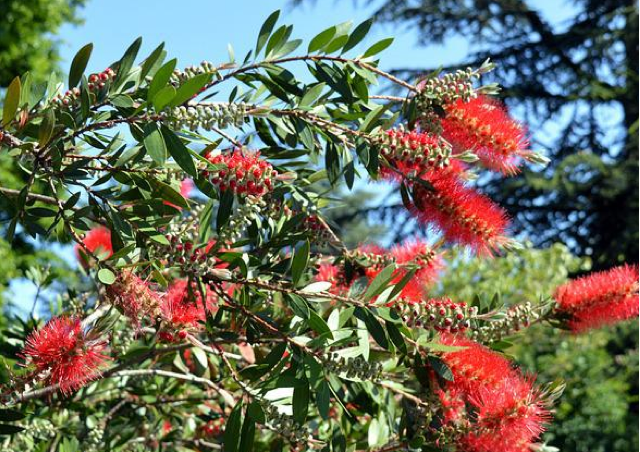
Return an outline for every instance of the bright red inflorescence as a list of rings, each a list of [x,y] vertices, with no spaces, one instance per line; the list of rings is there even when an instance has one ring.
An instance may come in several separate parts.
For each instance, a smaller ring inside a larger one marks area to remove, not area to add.
[[[90,230],[85,236],[83,242],[87,249],[99,258],[108,258],[113,255],[113,248],[111,240],[111,231],[104,227],[100,226]],[[81,264],[86,267],[88,264],[81,253],[82,248],[79,244],[75,246],[76,255]]]
[[[105,287],[109,298],[113,304],[121,309],[124,314],[128,317],[137,325],[142,317],[148,317],[155,318],[160,312],[160,295],[149,287],[148,283],[141,279],[130,271],[122,271],[114,283]]]
[[[446,116],[442,121],[443,137],[450,142],[458,152],[470,149],[476,153],[481,161],[487,168],[507,174],[514,174],[518,172],[519,160],[531,153],[527,150],[528,144],[525,127],[510,117],[502,104],[485,96],[480,96],[466,102],[459,100],[445,106]]]
[[[468,339],[455,335],[444,333],[441,338],[444,345],[465,347],[457,351],[443,353],[442,359],[449,367],[453,374],[453,381],[448,381],[438,392],[443,408],[443,421],[447,424],[462,424],[469,432],[458,439],[458,447],[469,452],[527,452],[544,430],[544,425],[551,417],[540,391],[535,387],[533,378],[525,377],[512,367],[507,359],[479,344]]]
[[[414,131],[408,132],[402,129],[391,129],[381,134],[379,139],[380,153],[392,165],[405,175],[412,173],[421,173],[442,164],[451,153],[451,147],[438,136],[426,133]],[[380,170],[382,177],[393,180],[397,180],[401,178],[399,174],[392,170],[383,166]]]
[[[259,153],[251,151],[237,149],[231,152],[216,154],[210,154],[205,157],[212,163],[218,165],[223,165],[222,169],[214,171],[206,171],[204,176],[208,177],[212,184],[216,186],[223,191],[228,189],[237,194],[242,194],[254,196],[262,196],[269,192],[273,189],[274,179],[277,175],[271,164],[260,158]]]
[[[613,268],[607,271],[595,273],[569,282],[557,288],[554,295],[558,305],[558,312],[569,317],[568,326],[575,332],[581,332],[639,316],[639,298],[638,294],[639,282],[638,267],[632,264]]]
[[[110,359],[104,352],[107,345],[105,341],[90,339],[83,329],[80,319],[71,317],[55,317],[48,321],[45,326],[31,333],[26,341],[25,347],[22,353],[24,357],[34,365],[38,373],[44,373],[44,379],[48,385],[58,384],[62,393],[69,393],[75,391],[89,382],[99,377],[101,368]]]
[[[445,168],[432,170],[423,177],[433,188],[429,188],[418,183],[414,183],[414,200],[413,213],[420,221],[436,225],[443,233],[446,240],[469,246],[479,254],[490,254],[508,241],[505,235],[509,222],[504,210],[494,203],[487,197],[464,185],[455,172]]]
[[[160,305],[161,316],[170,324],[172,328],[177,330],[194,329],[198,327],[200,321],[204,321],[206,317],[201,295],[196,285],[192,284],[190,293],[189,288],[189,284],[187,280],[179,280],[173,283],[164,295]],[[206,308],[214,313],[217,308],[217,298],[212,290],[208,290],[206,296]]]

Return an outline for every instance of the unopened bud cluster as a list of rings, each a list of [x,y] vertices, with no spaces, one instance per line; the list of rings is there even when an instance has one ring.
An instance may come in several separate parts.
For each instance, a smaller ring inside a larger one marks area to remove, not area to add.
[[[201,104],[192,106],[182,106],[173,108],[168,116],[168,121],[170,126],[176,129],[187,128],[192,131],[203,129],[209,131],[215,128],[223,129],[231,126],[240,127],[244,124],[246,116],[247,105],[243,103],[211,103],[205,105]]]
[[[446,297],[441,299],[431,299],[422,304],[407,304],[401,307],[401,315],[406,325],[410,327],[416,327],[428,329],[434,329],[438,331],[445,331],[454,333],[459,331],[463,331],[470,327],[470,318],[477,314],[477,308],[468,306],[465,302],[456,303]]]
[[[394,163],[397,167],[400,162],[408,169],[415,169],[419,171],[429,167],[446,165],[451,154],[451,146],[436,135],[412,131],[408,133],[401,125],[399,128],[386,131],[380,134],[379,138],[380,154],[386,158],[389,162]]]
[[[304,442],[308,439],[309,434],[307,430],[304,426],[296,424],[292,417],[280,412],[277,408],[267,403],[263,408],[267,419],[272,429],[290,441],[295,443]]]
[[[112,69],[108,68],[106,70],[97,74],[91,74],[88,79],[87,87],[91,98],[91,103],[95,102],[97,95],[107,87],[115,77],[115,73]],[[56,95],[52,100],[52,102],[60,106],[68,107],[76,105],[80,101],[81,92],[79,88],[75,87],[62,94]]]
[[[202,173],[214,185],[222,191],[231,190],[236,194],[252,197],[261,197],[273,189],[274,180],[278,174],[268,162],[260,158],[259,153],[240,149],[236,149],[232,152],[222,153],[210,153],[205,156],[212,164],[223,166],[217,170],[206,170]]]
[[[525,304],[513,306],[506,311],[503,318],[495,320],[490,320],[472,332],[472,336],[475,340],[485,343],[489,343],[501,340],[504,337],[513,334],[523,328],[528,327],[531,323],[539,318],[539,314],[535,312],[531,303],[527,301]]]
[[[377,380],[380,376],[382,369],[381,365],[378,363],[370,363],[361,356],[355,357],[350,357],[346,358],[335,353],[330,356],[331,357],[323,362],[325,368],[330,372],[343,375],[349,378],[358,378],[362,380]]]
[[[219,73],[214,64],[208,61],[202,61],[199,65],[188,66],[184,70],[176,69],[173,72],[170,79],[170,82],[175,85],[180,85],[197,75],[208,73],[215,74]]]

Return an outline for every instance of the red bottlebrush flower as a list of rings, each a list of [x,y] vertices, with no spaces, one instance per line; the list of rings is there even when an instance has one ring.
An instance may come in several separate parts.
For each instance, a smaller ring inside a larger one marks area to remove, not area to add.
[[[231,189],[234,193],[255,196],[262,196],[269,192],[273,189],[273,182],[278,174],[268,162],[261,159],[258,152],[246,151],[237,149],[229,153],[222,153],[215,155],[210,154],[205,157],[213,164],[223,166],[221,170],[209,171],[207,172],[210,182],[221,190]]]
[[[442,256],[434,252],[428,244],[424,242],[416,240],[417,241],[410,241],[400,245],[395,245],[391,250],[391,255],[396,264],[401,265],[417,265],[418,269],[415,274],[415,278],[419,281],[422,286],[426,288],[431,287],[437,280],[438,273],[443,267],[443,263]]]
[[[638,267],[634,265],[625,265],[602,272],[595,273],[569,282],[557,288],[554,297],[558,304],[557,311],[562,317],[568,317],[568,326],[575,332],[581,332],[639,316],[639,298],[638,294],[639,282]]]
[[[421,173],[429,169],[444,163],[451,154],[451,147],[438,136],[426,133],[413,131],[407,132],[402,128],[392,129],[382,133],[379,137],[380,154],[393,166],[406,175],[413,173]],[[394,171],[383,166],[380,171],[383,178],[394,180],[399,179],[399,175]]]
[[[124,314],[132,320],[135,324],[139,323],[141,317],[148,316],[154,318],[160,313],[160,298],[159,294],[150,288],[148,284],[130,271],[124,271],[118,275],[114,284],[106,286],[106,291],[108,296],[114,305],[120,308]]]
[[[446,345],[465,347],[460,350],[443,353],[442,359],[449,367],[453,374],[453,381],[448,381],[438,392],[443,408],[443,423],[463,423],[468,433],[458,440],[458,447],[469,452],[491,452],[495,451],[518,452],[527,452],[544,430],[544,424],[550,419],[550,413],[547,408],[547,402],[540,391],[535,387],[533,378],[524,376],[512,367],[507,359],[485,347],[466,338],[445,333],[441,337],[441,342]]]
[[[505,212],[487,197],[464,185],[453,171],[444,168],[431,171],[423,177],[433,188],[428,188],[419,183],[414,183],[414,199],[413,214],[422,222],[435,224],[443,233],[447,240],[467,245],[480,254],[490,254],[494,250],[498,249],[509,240],[504,236],[509,223]]]
[[[330,282],[332,285],[329,292],[335,295],[342,295],[349,291],[349,285],[346,281],[343,269],[333,264],[323,263],[318,266],[318,271],[315,277],[315,281],[323,281]]]
[[[171,285],[161,301],[160,310],[162,317],[174,328],[180,330],[185,328],[192,329],[199,327],[199,322],[205,320],[206,316],[201,294],[193,282],[191,288],[191,293],[189,293],[189,286],[187,280],[178,280]],[[206,309],[214,313],[217,308],[218,298],[212,290],[207,290],[206,299]]]
[[[176,328],[185,327],[197,327],[198,321],[204,319],[204,312],[201,306],[194,301],[189,299],[188,284],[187,280],[181,280],[174,283],[168,290],[162,299],[160,306],[161,313],[164,319]]]
[[[113,255],[113,248],[111,240],[111,234],[110,230],[101,226],[92,229],[86,234],[83,242],[86,247],[97,257],[101,259],[107,259]],[[84,267],[88,267],[88,262],[86,262],[85,257],[81,254],[82,248],[80,245],[76,245],[75,250],[77,258]]]
[[[471,149],[476,152],[481,162],[489,169],[507,174],[514,174],[518,172],[519,158],[526,157],[531,153],[526,149],[528,145],[525,127],[510,117],[503,105],[483,95],[465,102],[461,99],[445,106],[446,116],[442,121],[443,137],[449,141],[460,151]]]
[[[35,366],[37,373],[45,373],[44,379],[49,384],[58,384],[60,389],[64,393],[71,393],[100,376],[100,369],[110,358],[103,353],[107,345],[105,341],[93,339],[83,329],[80,318],[71,317],[55,317],[48,321],[45,326],[31,333],[27,339],[22,354]]]
[[[191,194],[195,186],[193,180],[188,178],[181,180],[180,191],[180,193],[183,197],[188,198]]]

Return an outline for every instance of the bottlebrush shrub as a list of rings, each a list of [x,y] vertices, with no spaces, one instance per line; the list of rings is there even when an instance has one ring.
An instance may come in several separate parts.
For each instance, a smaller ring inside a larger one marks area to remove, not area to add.
[[[106,72],[84,76],[93,46],[84,46],[72,61],[67,89],[53,75],[45,90],[17,76],[5,93],[0,134],[1,151],[18,162],[27,182],[21,190],[0,189],[13,204],[8,239],[18,230],[41,242],[73,241],[85,280],[82,286],[64,288],[48,322],[15,323],[6,354],[0,432],[14,434],[5,444],[10,450],[220,450],[404,450],[513,451],[544,450],[542,434],[562,385],[543,386],[499,351],[535,323],[581,330],[637,315],[637,268],[629,267],[570,283],[543,300],[455,299],[432,296],[446,255],[453,246],[465,247],[479,259],[514,249],[505,212],[471,184],[475,172],[496,168],[506,176],[527,161],[545,160],[525,148],[525,130],[488,96],[492,87],[476,85],[491,64],[450,75],[429,75],[414,85],[380,70],[376,55],[392,42],[386,39],[360,51],[370,20],[352,30],[344,24],[321,32],[298,57],[291,27],[276,27],[277,12],[262,25],[256,45],[241,62],[208,63],[180,70],[161,46],[139,62],[139,39]],[[351,190],[357,178],[395,192],[430,234],[388,247],[370,243],[349,249],[327,216],[345,186]],[[393,83],[407,92],[400,98],[372,94],[377,82]],[[289,63],[304,62],[310,74],[298,79]],[[39,287],[48,294],[61,289],[45,279]]]

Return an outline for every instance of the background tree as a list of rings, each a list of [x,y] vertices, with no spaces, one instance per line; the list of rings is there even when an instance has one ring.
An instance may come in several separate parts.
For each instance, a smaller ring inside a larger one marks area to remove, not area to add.
[[[519,178],[489,182],[484,188],[510,211],[518,227],[525,229],[536,245],[547,246],[558,239],[567,244],[576,255],[592,255],[595,268],[607,268],[621,261],[638,261],[638,11],[636,2],[629,0],[579,0],[571,3],[575,9],[574,17],[564,26],[554,27],[542,16],[535,1],[509,0],[460,2],[456,0],[388,0],[374,14],[377,20],[417,29],[420,45],[439,43],[454,36],[467,38],[473,51],[457,66],[443,68],[448,71],[461,67],[476,67],[490,55],[499,68],[488,76],[503,86],[505,101],[518,112],[537,138],[531,146],[544,150],[553,162],[542,172],[526,170]],[[418,76],[435,69],[431,67],[397,68],[396,72],[404,76]],[[554,130],[555,139],[548,140],[547,130]]]
[[[35,84],[46,83],[51,72],[57,69],[60,58],[58,50],[60,42],[55,35],[64,23],[79,23],[78,11],[87,2],[83,0],[0,0],[0,90],[7,87],[17,74],[29,73],[31,82]],[[19,230],[12,243],[6,242],[4,233],[0,237],[0,302],[8,284],[14,278],[24,277],[27,270],[37,264],[53,269],[50,277],[62,276],[66,267],[56,254],[42,249],[31,241]],[[0,179],[4,188],[14,190],[24,185],[26,174],[20,171],[13,158],[4,153],[0,157]],[[0,191],[0,229],[5,230],[12,216],[12,206],[8,199]]]

